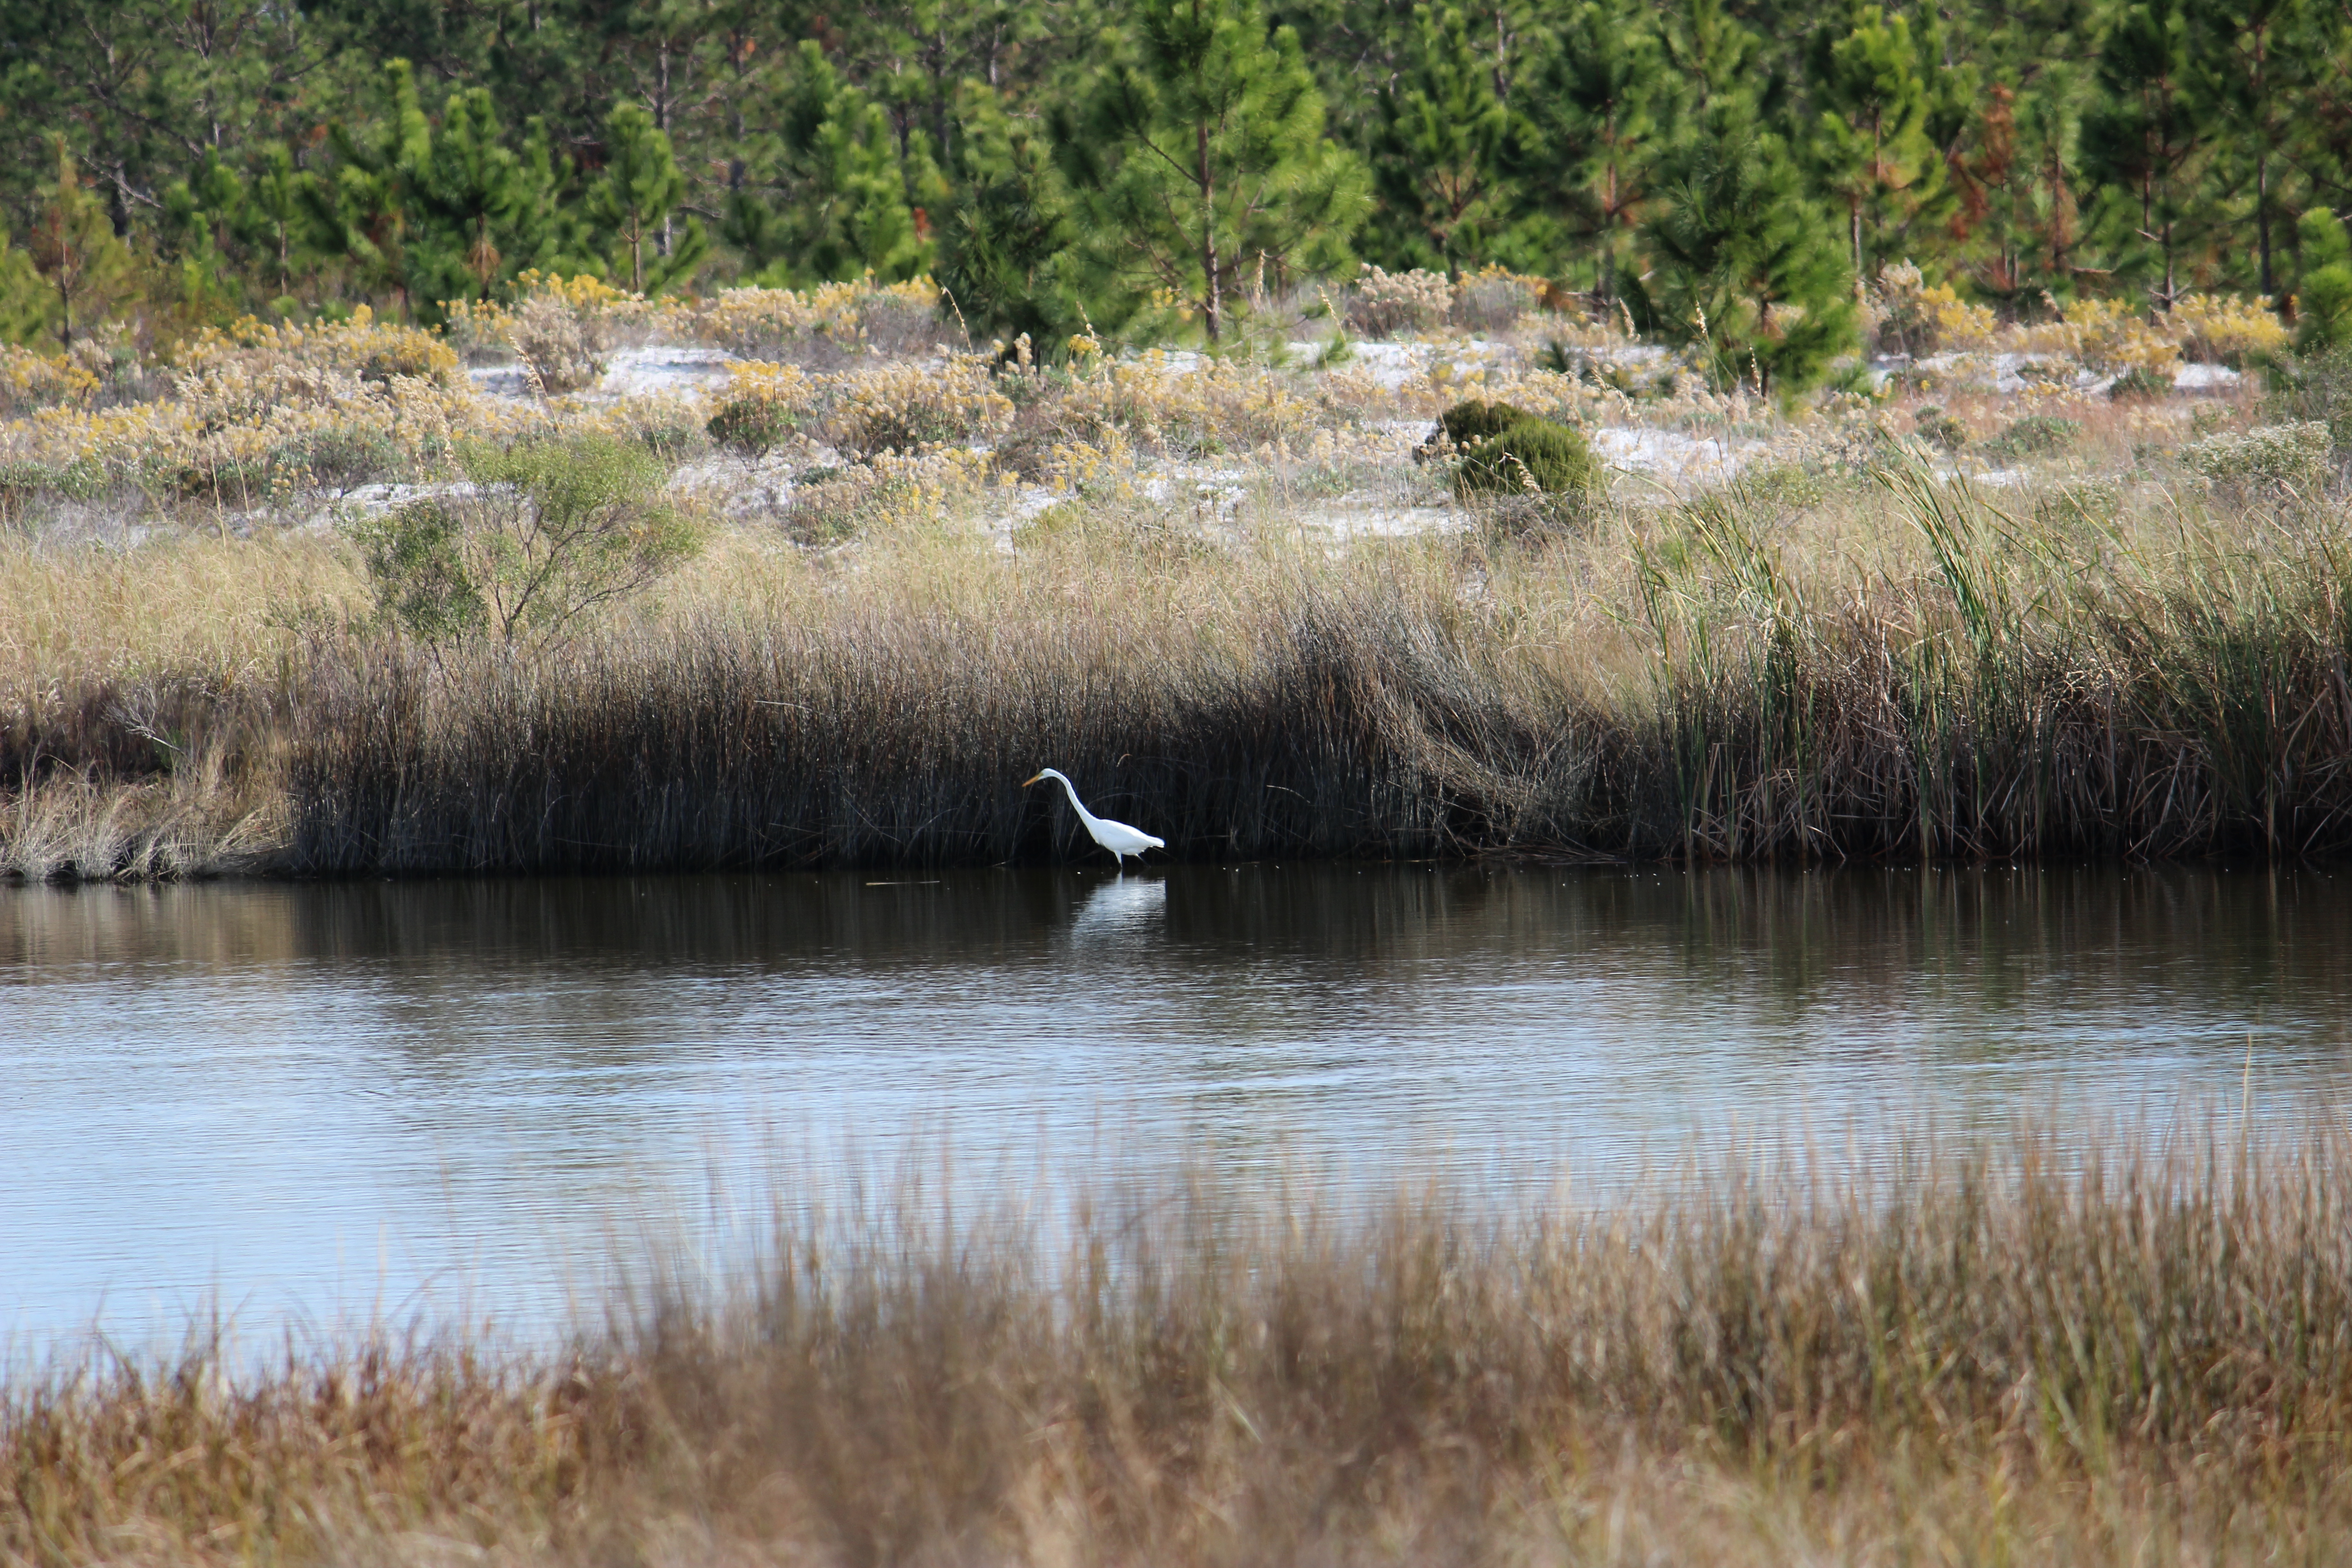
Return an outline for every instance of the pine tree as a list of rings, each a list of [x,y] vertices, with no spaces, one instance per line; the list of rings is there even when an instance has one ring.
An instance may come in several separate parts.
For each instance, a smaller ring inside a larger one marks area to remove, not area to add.
[[[1669,63],[1683,80],[1690,99],[1686,111],[1696,121],[1721,105],[1751,104],[1757,85],[1752,79],[1763,51],[1761,41],[1732,15],[1723,0],[1679,0],[1667,17],[1661,37]]]
[[[2265,298],[2276,295],[2273,217],[2282,210],[2279,179],[2289,169],[2282,153],[2293,134],[2293,111],[2305,75],[2320,51],[2311,46],[2305,0],[2193,0],[2189,20],[2198,43],[2193,55],[2195,89],[2217,124],[2220,145],[2230,162],[2231,183],[2251,205],[2254,231],[2257,288]]]
[[[2183,250],[2198,220],[2199,166],[2210,129],[2191,94],[2194,43],[2181,0],[2137,0],[2126,9],[2100,51],[2097,73],[2103,101],[2083,121],[2081,137],[2086,174],[2105,187],[2101,225],[2118,254],[2145,256],[2151,246],[2159,279],[2152,291],[2159,307],[2168,310],[2182,290],[2179,271]]]
[[[1534,73],[1516,128],[1514,169],[1525,195],[1593,256],[1595,291],[1603,302],[1614,300],[1636,217],[1656,164],[1661,121],[1673,113],[1675,84],[1666,72],[1665,52],[1646,8],[1636,0],[1585,0],[1568,13]]]
[[[47,284],[26,249],[13,245],[5,226],[0,225],[0,342],[27,345],[47,331],[51,310],[51,297]]]
[[[709,241],[698,221],[689,219],[665,256],[659,247],[662,226],[681,203],[687,190],[667,135],[655,127],[651,113],[636,103],[616,105],[606,122],[604,171],[587,195],[587,215],[614,246],[614,275],[626,275],[632,291],[652,294],[690,279],[709,255]]]
[[[412,207],[432,156],[432,132],[419,100],[410,61],[395,58],[380,73],[385,112],[382,123],[371,132],[355,131],[341,121],[330,123],[330,140],[339,157],[332,184],[323,183],[304,194],[313,208],[313,222],[328,238],[329,247],[343,258],[361,291],[380,298],[390,293],[404,314],[410,300],[405,250]]]
[[[2346,226],[2326,207],[2307,210],[2299,222],[2301,282],[2296,300],[2299,320],[2297,349],[2307,355],[2318,353],[2352,342],[2352,236],[2347,236]]]
[[[983,84],[971,81],[959,97],[956,118],[963,135],[960,157],[963,176],[960,196],[943,228],[939,279],[969,331],[1014,338],[1025,332],[1035,345],[1058,345],[1085,324],[1069,272],[1074,239],[1069,200],[1043,128],[1006,112],[998,95]]]
[[[1836,356],[1858,347],[1853,280],[1833,227],[1802,192],[1797,167],[1780,139],[1757,129],[1754,109],[1740,100],[1719,98],[1701,124],[1671,156],[1662,182],[1664,207],[1642,233],[1655,276],[1651,296],[1654,321],[1667,336],[1700,346],[1716,386],[1729,387],[1752,377],[1765,389],[1786,395],[1818,383]]]
[[[1084,250],[1112,325],[1135,322],[1160,299],[1181,300],[1214,345],[1224,334],[1232,300],[1263,275],[1279,279],[1339,269],[1351,259],[1347,245],[1370,204],[1360,163],[1324,136],[1324,106],[1292,30],[1268,30],[1255,0],[1148,0],[1139,6],[1131,35],[1103,41],[1114,58],[1081,106],[1056,127],[1060,155],[1076,198]]]
[[[721,237],[746,255],[759,281],[780,287],[872,276],[892,282],[910,279],[928,269],[934,257],[926,216],[913,199],[916,190],[943,197],[944,186],[919,143],[902,154],[885,110],[847,81],[813,40],[802,44],[758,162],[762,174],[730,194]]]
[[[306,270],[317,235],[314,218],[317,175],[296,167],[291,151],[283,142],[265,143],[257,156],[240,214],[240,237],[260,252],[264,276],[275,297],[291,296],[298,271]]]
[[[1847,211],[1852,268],[1858,278],[1869,274],[1865,238],[1897,216],[1906,217],[1932,203],[1944,190],[1943,161],[1926,132],[1931,95],[1908,18],[1871,4],[1815,33],[1808,73],[1818,112],[1808,148],[1826,190],[1840,200]]]
[[[502,132],[488,89],[477,88],[451,95],[417,180],[406,271],[412,290],[436,311],[443,301],[486,298],[511,270],[506,250],[519,218],[536,194],[528,188],[520,158],[502,144]]]
[[[2289,114],[2290,135],[2281,151],[2309,201],[2338,210],[2352,210],[2352,17],[2338,8],[2315,8],[2305,15],[2298,45],[2303,67]]]
[[[1507,216],[1511,190],[1503,166],[1512,123],[1509,111],[1496,91],[1496,63],[1475,47],[1465,15],[1456,7],[1422,11],[1406,70],[1381,93],[1370,161],[1375,190],[1381,200],[1376,229],[1393,265],[1432,266],[1453,276],[1486,258],[1487,244]]]
[[[1969,132],[1970,149],[1947,164],[1958,176],[1963,205],[1957,227],[1964,239],[1981,230],[1975,279],[1981,291],[2013,305],[2072,294],[2078,251],[2085,240],[2079,207],[2088,185],[2081,176],[2078,148],[2079,108],[2089,96],[2086,71],[2061,63],[2038,71],[2025,85],[1999,80],[1986,89]]]
[[[595,233],[579,198],[577,171],[570,160],[557,153],[546,119],[535,115],[529,120],[517,167],[524,194],[511,221],[509,265],[514,275],[528,270],[562,276],[600,275],[607,268],[596,253]]]
[[[85,331],[136,295],[136,264],[130,250],[116,235],[103,203],[82,185],[77,163],[62,134],[51,138],[56,171],[53,182],[44,187],[27,246],[33,265],[47,282],[53,307],[51,319],[61,344],[70,350],[78,331]]]
[[[242,293],[235,252],[250,199],[245,183],[218,155],[208,155],[191,178],[174,182],[163,192],[161,229],[162,257],[172,264],[175,285],[174,311],[184,321],[217,321],[232,316]]]

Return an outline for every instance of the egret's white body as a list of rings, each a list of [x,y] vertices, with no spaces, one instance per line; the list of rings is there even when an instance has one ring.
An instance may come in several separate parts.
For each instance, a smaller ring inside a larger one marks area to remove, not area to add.
[[[1080,800],[1067,777],[1054,768],[1045,768],[1023,784],[1024,789],[1049,777],[1061,783],[1087,832],[1097,844],[1113,853],[1122,871],[1125,855],[1135,854],[1139,859],[1146,849],[1165,849],[1164,841],[1125,823],[1100,818],[1092,814]]]

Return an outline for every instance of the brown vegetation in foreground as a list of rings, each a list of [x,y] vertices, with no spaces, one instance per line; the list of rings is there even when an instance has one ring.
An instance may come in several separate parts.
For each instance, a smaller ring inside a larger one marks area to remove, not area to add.
[[[563,1353],[492,1359],[457,1340],[290,1354],[278,1369],[235,1375],[202,1346],[176,1363],[16,1377],[0,1391],[0,1563],[982,1563],[2342,1562],[2352,1548],[2352,1142],[2319,1130],[2285,1152],[2140,1147],[2086,1174],[2028,1134],[1858,1186],[1747,1161],[1598,1213],[1537,1205],[1508,1214],[1421,1195],[1345,1216],[1298,1205],[1243,1209],[1196,1188],[1122,1193],[1085,1210],[1059,1240],[1003,1215],[955,1226],[907,1210],[859,1220],[785,1219],[754,1286],[723,1297],[680,1286],[628,1297],[613,1327]]]

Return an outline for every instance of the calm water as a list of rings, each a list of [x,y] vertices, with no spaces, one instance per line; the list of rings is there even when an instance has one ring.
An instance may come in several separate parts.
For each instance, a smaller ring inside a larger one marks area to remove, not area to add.
[[[1250,867],[1129,875],[973,871],[919,881],[835,876],[0,891],[0,1340],[37,1350],[91,1326],[152,1335],[211,1301],[250,1326],[332,1326],[380,1311],[551,1322],[634,1226],[713,1212],[714,1190],[813,1189],[943,1144],[975,1184],[1190,1160],[1232,1177],[1377,1181],[1434,1165],[1487,1183],[1568,1173],[1600,1191],[1730,1129],[1853,1141],[2034,1115],[2088,1129],[2240,1098],[2252,1059],[2258,1115],[2331,1100],[2352,1058],[2352,876],[2210,871],[1760,874]]]

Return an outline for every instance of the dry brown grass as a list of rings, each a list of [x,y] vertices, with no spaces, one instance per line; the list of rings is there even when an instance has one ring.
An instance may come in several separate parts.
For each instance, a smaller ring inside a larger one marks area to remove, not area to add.
[[[2330,1124],[2249,1154],[2228,1121],[2207,1142],[2126,1144],[2089,1170],[2035,1135],[1917,1153],[1905,1168],[1855,1183],[1806,1163],[1730,1158],[1601,1212],[1541,1202],[1506,1210],[1424,1192],[1349,1209],[1237,1204],[1198,1184],[1107,1191],[1048,1230],[1006,1208],[950,1224],[933,1204],[779,1218],[768,1265],[730,1290],[650,1279],[572,1350],[494,1359],[457,1338],[305,1352],[233,1376],[205,1342],[175,1362],[13,1377],[0,1393],[0,1562],[1027,1563],[2341,1562],[2352,1509],[2352,1142]]]

